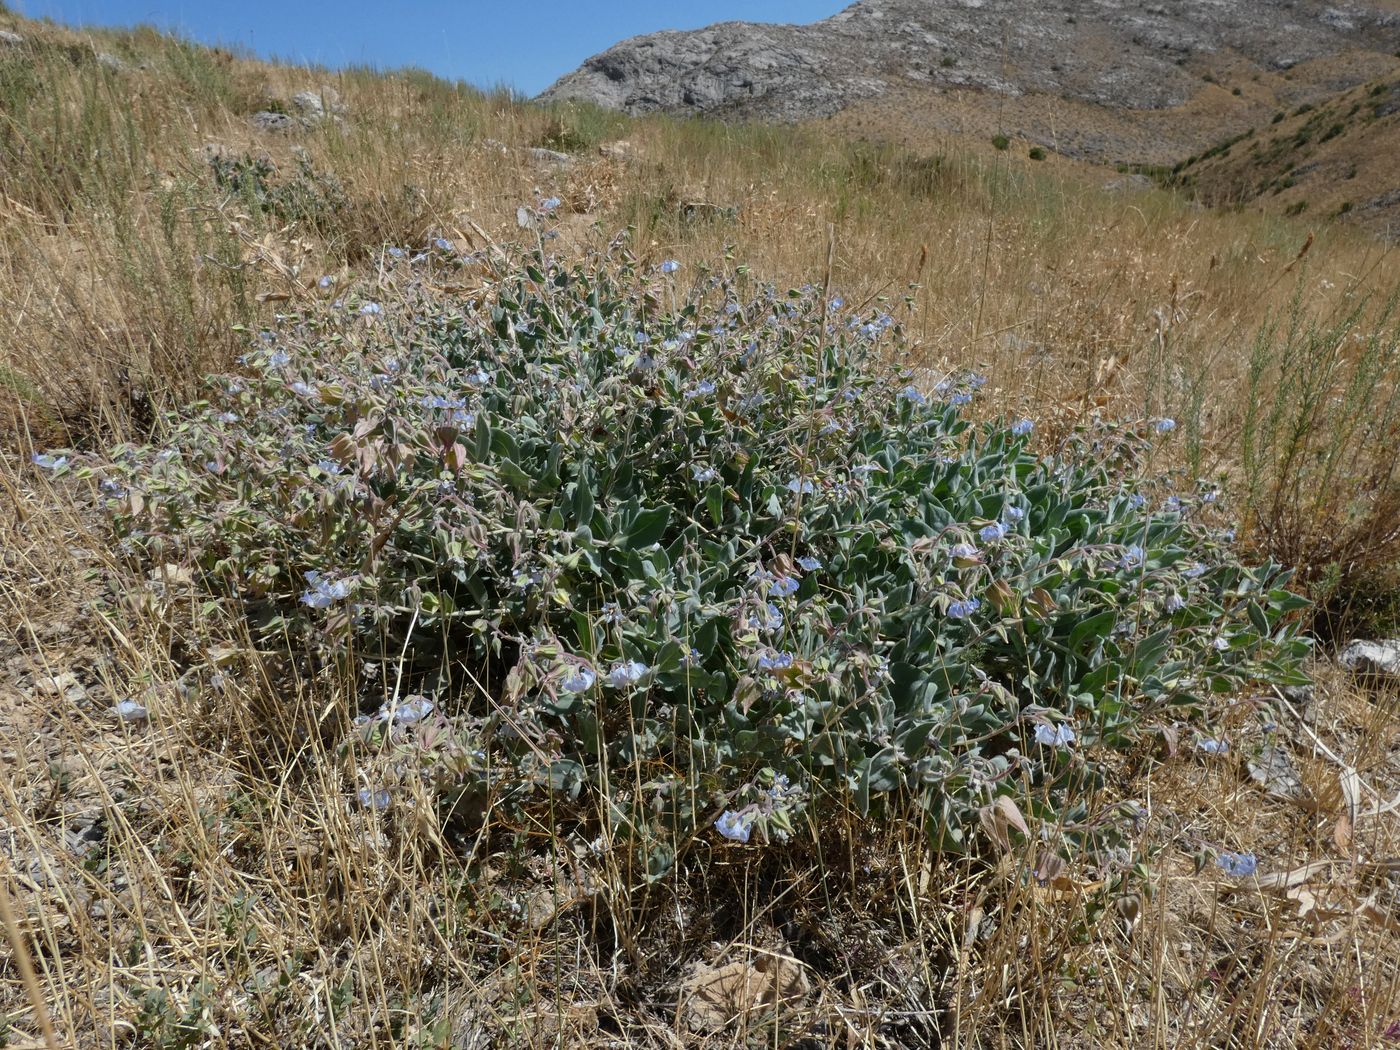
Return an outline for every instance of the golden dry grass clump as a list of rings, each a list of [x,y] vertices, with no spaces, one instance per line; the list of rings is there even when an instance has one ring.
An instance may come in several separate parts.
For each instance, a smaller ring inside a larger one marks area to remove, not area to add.
[[[1400,279],[1390,247],[1349,228],[1203,210],[1169,193],[1106,191],[1103,171],[1035,164],[950,139],[938,154],[833,136],[829,128],[738,127],[541,108],[412,73],[326,72],[271,65],[146,32],[86,34],[0,15],[25,40],[0,48],[0,491],[0,607],[12,633],[0,639],[0,881],[13,916],[11,950],[0,951],[0,1039],[16,1046],[60,1046],[929,1046],[1376,1047],[1400,1042],[1400,833],[1396,697],[1325,671],[1312,701],[1268,699],[1282,713],[1272,741],[1297,781],[1251,775],[1265,742],[1246,696],[1221,714],[1235,747],[1210,757],[1185,736],[1126,758],[1093,806],[1137,805],[1137,883],[1105,885],[1091,869],[1047,860],[1031,836],[999,853],[958,862],[932,856],[916,832],[835,821],[780,855],[718,846],[660,886],[638,886],[608,848],[486,813],[455,822],[409,791],[382,812],[357,800],[393,772],[345,743],[345,696],[335,681],[297,681],[221,616],[176,565],[135,581],[79,484],[50,485],[29,463],[32,452],[159,435],[160,413],[198,397],[200,375],[227,367],[277,311],[379,285],[379,251],[446,238],[464,252],[520,237],[517,208],[560,197],[559,252],[578,253],[625,234],[643,258],[743,262],[779,282],[829,281],[852,303],[890,295],[918,338],[910,368],[974,367],[990,376],[994,403],[1063,434],[1093,414],[1181,421],[1170,467],[1184,483],[1220,484],[1241,517],[1242,539],[1295,564],[1329,610],[1359,596],[1380,623],[1400,541],[1396,324],[1386,305]],[[279,132],[249,122],[309,89],[338,96],[344,113]],[[1257,854],[1261,878],[1228,878],[1212,861],[1217,849]],[[150,717],[126,722],[112,706],[131,697]],[[433,290],[451,297],[471,287],[471,270]]]

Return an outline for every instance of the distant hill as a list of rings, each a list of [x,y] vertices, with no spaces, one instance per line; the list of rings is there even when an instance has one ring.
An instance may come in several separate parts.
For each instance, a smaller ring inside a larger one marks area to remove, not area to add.
[[[1268,122],[1244,135],[1223,140],[1200,155],[1186,158],[1168,181],[1189,190],[1205,203],[1222,206],[1241,205],[1281,214],[1349,218],[1390,239],[1400,235],[1400,180],[1395,162],[1400,155],[1400,79],[1392,76],[1345,91],[1314,105],[1303,104],[1289,111],[1278,111]]]
[[[730,22],[694,31],[661,32],[626,40],[594,57],[542,93],[545,100],[583,99],[633,114],[657,112],[786,121],[831,118],[908,141],[947,132],[1004,133],[1095,162],[1171,163],[1269,119],[1280,108],[1291,110],[1400,70],[1400,5],[1391,0],[1328,3],[1317,0],[1178,0],[1144,4],[1081,0],[861,0],[831,18],[806,26]]]

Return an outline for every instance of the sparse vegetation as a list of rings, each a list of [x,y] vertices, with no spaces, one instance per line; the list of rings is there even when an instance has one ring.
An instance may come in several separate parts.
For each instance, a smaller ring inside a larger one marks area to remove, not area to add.
[[[1199,211],[1186,200],[987,145],[987,130],[935,152],[837,139],[826,129],[623,118],[584,106],[541,107],[408,71],[331,73],[261,63],[152,32],[77,34],[0,11],[27,41],[0,63],[0,377],[0,597],[13,632],[0,639],[2,886],[40,994],[30,997],[11,947],[0,953],[0,1041],[43,1046],[43,1005],[62,1046],[799,1046],[1384,1046],[1398,1022],[1394,704],[1319,665],[1308,709],[1266,685],[1294,680],[1293,631],[1393,625],[1397,551],[1397,261],[1359,230],[1240,211]],[[248,120],[324,83],[344,99],[344,117],[260,132]],[[1269,560],[1291,569],[1319,619],[1288,596]],[[1298,793],[1253,772],[1282,754]],[[121,73],[92,60],[99,47],[129,62]]]

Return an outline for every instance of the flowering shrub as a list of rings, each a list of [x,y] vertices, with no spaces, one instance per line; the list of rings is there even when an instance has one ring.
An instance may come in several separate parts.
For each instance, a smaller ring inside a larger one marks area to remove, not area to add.
[[[867,815],[896,793],[922,807],[931,834],[954,849],[1001,795],[1058,807],[1096,766],[1095,756],[1250,680],[1297,681],[1301,648],[1286,615],[1298,607],[1278,566],[1245,567],[1181,506],[1153,507],[1132,467],[1161,425],[1096,430],[1041,452],[1031,419],[975,426],[961,414],[982,383],[970,374],[927,383],[887,365],[904,338],[888,314],[855,318],[813,290],[744,294],[746,275],[688,282],[683,267],[607,259],[566,270],[539,257],[489,275],[488,290],[454,305],[413,292],[411,260],[385,257],[405,287],[373,310],[353,299],[264,334],[241,374],[215,380],[209,401],[174,422],[165,447],[119,448],[101,471],[119,534],[151,559],[190,558],[212,590],[238,600],[266,639],[364,666],[376,660],[475,732],[460,777],[507,769],[520,790],[602,800],[612,826],[642,844],[652,875],[666,869],[676,844],[699,832],[748,843],[786,836],[801,810],[848,805]]]

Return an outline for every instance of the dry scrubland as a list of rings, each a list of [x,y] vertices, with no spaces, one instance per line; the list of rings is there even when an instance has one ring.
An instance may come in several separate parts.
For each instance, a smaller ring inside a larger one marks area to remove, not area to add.
[[[12,1047],[45,1045],[31,991],[45,1002],[57,1045],[108,1046],[1265,1046],[1400,1046],[1400,934],[1395,693],[1366,689],[1319,663],[1317,697],[1278,709],[1302,791],[1283,798],[1249,776],[1253,696],[1223,704],[1217,722],[1237,746],[1220,758],[1167,747],[1128,754],[1103,792],[1144,806],[1133,885],[1106,885],[1074,865],[1042,884],[1025,877],[1036,858],[1020,847],[949,862],[896,822],[805,831],[785,850],[699,848],[669,881],[649,886],[541,828],[491,821],[466,837],[419,805],[381,816],[347,806],[345,758],[319,720],[339,702],[324,683],[280,679],[252,654],[229,656],[230,637],[179,571],[142,580],[114,557],[82,484],[51,484],[30,465],[31,452],[147,436],[162,410],[193,400],[202,374],[228,367],[271,314],[320,299],[319,276],[378,298],[380,248],[443,237],[478,249],[520,238],[516,207],[560,196],[560,253],[580,253],[623,234],[643,260],[746,264],[779,282],[829,281],[853,303],[887,294],[918,341],[909,364],[933,373],[970,365],[990,377],[985,404],[1034,416],[1047,442],[1096,416],[1178,418],[1170,469],[1222,484],[1244,544],[1294,565],[1320,608],[1319,633],[1391,629],[1400,509],[1397,321],[1390,308],[1400,269],[1391,247],[1345,227],[1203,211],[1170,194],[1105,192],[1105,173],[1031,163],[973,144],[926,156],[804,129],[738,128],[542,109],[413,74],[321,73],[253,62],[146,32],[89,35],[0,16],[26,43],[0,46],[0,481],[0,600],[13,634],[0,640],[0,877],[36,974],[0,953],[0,1034]],[[340,93],[345,117],[287,133],[254,132],[249,115],[320,84]],[[1195,861],[1204,846],[1257,851],[1266,879],[1234,881]],[[238,670],[225,694],[193,696],[186,672],[222,661]],[[107,710],[125,696],[144,698],[150,725],[122,725]],[[536,145],[574,154],[568,167],[532,159]],[[447,298],[471,290],[471,270],[434,289]],[[270,162],[258,190],[246,174],[257,157]]]

